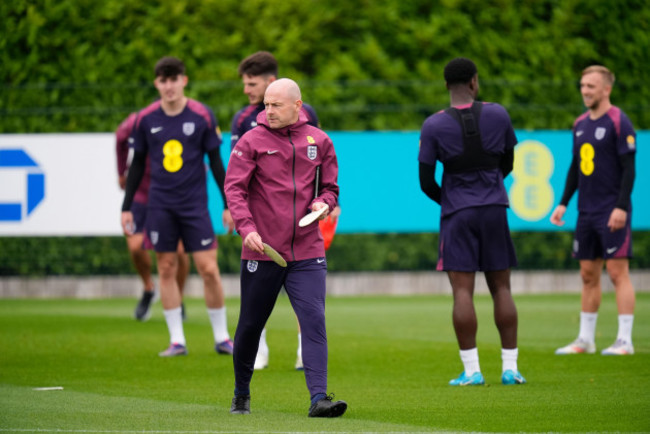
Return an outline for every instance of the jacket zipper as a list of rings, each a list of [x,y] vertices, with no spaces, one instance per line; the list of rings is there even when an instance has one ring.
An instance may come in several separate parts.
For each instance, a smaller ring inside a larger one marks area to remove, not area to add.
[[[294,246],[296,231],[296,222],[297,218],[296,205],[296,201],[297,189],[295,175],[296,155],[296,151],[295,146],[292,141],[290,131],[288,131],[288,138],[293,150],[292,171],[293,189],[294,187],[293,198],[293,229],[291,243],[291,251],[294,262],[296,260],[295,255]]]

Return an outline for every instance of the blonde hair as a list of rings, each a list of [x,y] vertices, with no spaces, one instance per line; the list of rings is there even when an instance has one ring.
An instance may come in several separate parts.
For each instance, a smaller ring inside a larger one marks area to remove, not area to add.
[[[613,86],[615,80],[615,76],[609,69],[604,66],[600,65],[593,65],[586,68],[582,71],[582,76],[587,74],[596,72],[601,74],[608,85]]]

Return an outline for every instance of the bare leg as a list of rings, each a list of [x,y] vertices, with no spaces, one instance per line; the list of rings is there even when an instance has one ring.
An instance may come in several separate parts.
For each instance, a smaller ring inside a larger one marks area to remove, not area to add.
[[[143,283],[145,291],[154,291],[154,284],[151,271],[152,263],[151,257],[148,251],[142,248],[143,237],[143,233],[136,233],[126,238],[128,250],[135,268]]]
[[[629,260],[626,258],[621,258],[619,259],[610,259],[606,261],[606,268],[611,280],[615,287],[618,310],[619,315],[631,315],[634,313],[635,305],[635,293],[629,274]]]
[[[452,317],[455,331],[458,343],[461,350],[476,348],[477,320],[473,302],[473,298],[475,278],[475,272],[470,272],[448,271],[447,273],[452,287],[454,300]]]
[[[176,278],[178,270],[178,256],[177,252],[158,252],[157,255],[158,268],[160,283],[161,298],[163,309],[168,310],[180,307],[181,302],[181,298]]]
[[[225,303],[224,293],[219,270],[217,263],[217,253],[216,249],[197,251],[192,254],[197,270],[203,281],[206,304],[207,308],[219,308],[224,307]]]
[[[582,300],[581,304],[582,312],[597,313],[601,302],[602,292],[600,278],[604,262],[601,258],[595,260],[580,260],[580,272],[583,284],[582,293]]]
[[[499,332],[501,341],[502,348],[507,349],[512,349],[517,348],[517,332],[518,318],[515,304],[511,294],[510,281],[510,269],[505,270],[485,272],[486,281],[493,300],[495,323]]]

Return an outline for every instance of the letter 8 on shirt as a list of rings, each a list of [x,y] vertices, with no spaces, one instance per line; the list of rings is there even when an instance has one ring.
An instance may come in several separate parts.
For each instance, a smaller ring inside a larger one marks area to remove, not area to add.
[[[205,154],[221,146],[221,139],[216,118],[211,110],[196,100],[188,99],[188,103],[182,112],[175,116],[167,116],[160,107],[160,102],[156,101],[140,112],[134,133],[134,148],[136,152],[148,152],[151,163],[151,183],[149,193],[149,208],[186,208],[207,206],[206,168],[204,161]]]

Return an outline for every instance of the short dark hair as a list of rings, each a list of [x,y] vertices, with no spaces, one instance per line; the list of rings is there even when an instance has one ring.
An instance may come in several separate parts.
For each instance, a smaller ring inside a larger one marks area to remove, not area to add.
[[[278,75],[278,63],[274,56],[270,52],[264,51],[259,51],[250,55],[241,61],[238,68],[238,73],[241,78],[244,74],[252,76],[271,75],[277,77]]]
[[[469,59],[461,57],[459,57],[450,61],[444,68],[444,78],[448,85],[459,84],[468,84],[477,73],[477,68],[473,61]]]
[[[154,71],[156,77],[174,77],[180,74],[185,76],[185,66],[183,62],[179,59],[175,57],[169,56],[165,56],[158,60],[155,66]]]

